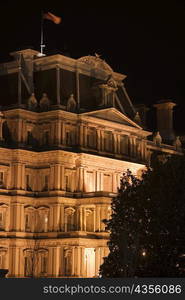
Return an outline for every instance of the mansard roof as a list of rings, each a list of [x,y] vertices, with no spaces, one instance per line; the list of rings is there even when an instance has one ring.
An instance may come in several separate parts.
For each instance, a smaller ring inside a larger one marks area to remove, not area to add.
[[[51,110],[54,105],[60,105],[60,109],[67,110],[67,105],[69,97],[73,94],[77,104],[77,112],[88,111],[94,111],[101,108],[114,107],[132,120],[136,113],[133,105],[128,95],[124,86],[123,81],[126,77],[124,74],[116,73],[98,54],[86,56],[76,59],[64,56],[59,54],[55,55],[40,57],[37,56],[37,51],[27,49],[11,53],[16,60],[0,65],[0,91],[2,99],[2,105],[8,105],[17,104],[19,99],[19,105],[21,102],[21,107],[27,107],[28,100],[33,92],[38,103],[44,94],[47,94],[51,104]],[[114,100],[110,103],[106,103],[106,101],[102,101],[103,89],[108,89],[104,92],[112,90],[114,93]]]

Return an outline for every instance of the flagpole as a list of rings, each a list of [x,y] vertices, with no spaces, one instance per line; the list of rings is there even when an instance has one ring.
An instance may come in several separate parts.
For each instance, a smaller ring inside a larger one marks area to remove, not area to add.
[[[43,43],[44,43],[44,36],[43,23],[44,25],[43,11],[41,11],[41,32],[40,39],[41,37],[40,43],[41,41],[40,46],[40,50],[41,56],[44,56],[43,50],[45,46]]]

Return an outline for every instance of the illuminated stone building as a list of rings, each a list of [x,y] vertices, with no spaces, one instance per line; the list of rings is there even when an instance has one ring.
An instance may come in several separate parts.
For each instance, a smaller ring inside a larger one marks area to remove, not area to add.
[[[159,122],[162,139],[159,133],[155,134],[151,140],[147,139],[153,133],[145,130],[142,121],[145,111],[137,112],[126,91],[123,82],[126,76],[113,71],[110,66],[97,55],[74,59],[60,55],[38,57],[38,52],[28,49],[12,53],[14,60],[0,65],[0,95],[2,104],[0,114],[0,269],[5,268],[9,269],[8,277],[25,277],[29,276],[40,277],[91,277],[98,276],[99,267],[108,252],[107,243],[109,235],[102,220],[110,216],[110,210],[111,198],[116,196],[122,173],[128,168],[138,176],[148,161],[153,151],[172,154],[181,152],[180,140],[172,135],[172,113],[173,103],[166,101],[157,104],[158,116],[160,121],[162,111],[166,114],[166,124]],[[171,145],[162,142],[171,138]]]

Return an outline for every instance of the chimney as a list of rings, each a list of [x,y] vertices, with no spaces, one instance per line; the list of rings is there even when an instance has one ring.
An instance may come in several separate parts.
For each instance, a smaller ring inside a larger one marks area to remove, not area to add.
[[[173,142],[175,138],[175,136],[173,128],[173,107],[177,105],[176,104],[170,100],[162,100],[153,106],[157,108],[157,128],[164,142]]]

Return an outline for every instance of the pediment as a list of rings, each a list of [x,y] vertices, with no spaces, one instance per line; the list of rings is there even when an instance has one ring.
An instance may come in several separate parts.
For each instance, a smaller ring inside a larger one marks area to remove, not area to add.
[[[83,115],[100,119],[112,122],[118,123],[122,125],[125,125],[133,127],[139,129],[143,128],[129,118],[124,114],[119,111],[115,108],[106,108],[108,109],[103,109],[86,113],[83,113]]]

